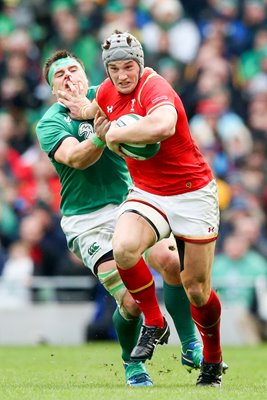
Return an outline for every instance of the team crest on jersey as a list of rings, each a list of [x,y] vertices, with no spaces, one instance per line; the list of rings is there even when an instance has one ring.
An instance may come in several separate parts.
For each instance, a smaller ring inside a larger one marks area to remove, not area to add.
[[[93,127],[90,123],[86,122],[84,122],[79,125],[78,135],[80,136],[84,136],[84,139],[88,139],[94,132],[94,128]]]
[[[132,99],[131,102],[131,107],[130,112],[134,112],[135,111],[134,107],[135,105],[136,99]]]

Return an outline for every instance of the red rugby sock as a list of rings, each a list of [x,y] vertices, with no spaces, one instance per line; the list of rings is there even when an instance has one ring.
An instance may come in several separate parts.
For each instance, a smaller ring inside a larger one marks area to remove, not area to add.
[[[204,349],[203,350],[203,356],[205,361],[211,363],[217,363],[221,362],[222,358],[222,353],[220,343],[220,328],[221,306],[219,299],[215,292],[212,289],[208,302],[204,306],[200,307],[196,307],[192,304],[190,305],[192,317],[201,335],[203,342]]]
[[[129,269],[125,270],[117,266],[121,277],[125,285],[129,291],[139,307],[142,311],[144,315],[145,319],[145,325],[163,327],[164,323],[163,316],[160,310],[156,295],[154,279],[148,267],[142,258],[140,259],[136,265]]]

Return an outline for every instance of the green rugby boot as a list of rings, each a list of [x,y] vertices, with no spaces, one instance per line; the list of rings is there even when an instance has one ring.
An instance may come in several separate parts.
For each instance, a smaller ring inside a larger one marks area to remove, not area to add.
[[[146,370],[143,362],[127,362],[129,363],[124,363],[126,382],[127,385],[133,387],[152,386],[153,384],[152,380],[151,379]]]
[[[186,350],[187,351],[181,352],[181,362],[182,364],[190,374],[193,369],[199,369],[203,360],[203,347],[201,343],[197,341],[195,342],[190,342]]]

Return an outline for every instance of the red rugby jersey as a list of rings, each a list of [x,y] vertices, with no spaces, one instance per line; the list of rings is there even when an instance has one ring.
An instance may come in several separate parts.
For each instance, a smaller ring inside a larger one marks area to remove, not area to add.
[[[174,195],[192,191],[199,189],[208,184],[213,177],[211,169],[200,152],[190,133],[187,117],[183,105],[179,96],[172,88],[166,80],[150,68],[146,68],[137,86],[133,92],[129,94],[122,94],[118,92],[108,77],[100,86],[97,92],[96,99],[100,107],[105,113],[110,121],[117,120],[121,115],[132,113],[138,114],[144,116],[150,113],[156,108],[163,105],[170,104],[176,108],[178,115],[175,134],[161,143],[161,147],[158,153],[151,159],[142,161],[134,160],[127,157],[126,161],[130,172],[136,186],[141,189],[157,195]]]

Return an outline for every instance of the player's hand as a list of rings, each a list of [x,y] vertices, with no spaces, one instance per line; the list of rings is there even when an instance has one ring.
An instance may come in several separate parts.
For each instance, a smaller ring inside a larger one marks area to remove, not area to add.
[[[109,129],[105,137],[106,141],[106,143],[109,149],[117,154],[123,158],[125,158],[125,156],[120,150],[120,143],[118,142],[116,142],[116,138],[118,135],[117,129],[121,129],[116,126],[116,121],[112,121]],[[116,133],[117,131],[117,135]]]
[[[106,140],[105,138],[106,134],[110,127],[110,122],[104,114],[99,111],[98,111],[94,119],[94,126],[96,134],[100,139],[104,141]]]
[[[68,91],[59,90],[58,93],[58,101],[63,104],[69,110],[68,114],[72,119],[81,120],[86,120],[88,114],[88,110],[91,106],[91,102],[85,95],[81,96],[75,90],[74,92]]]

